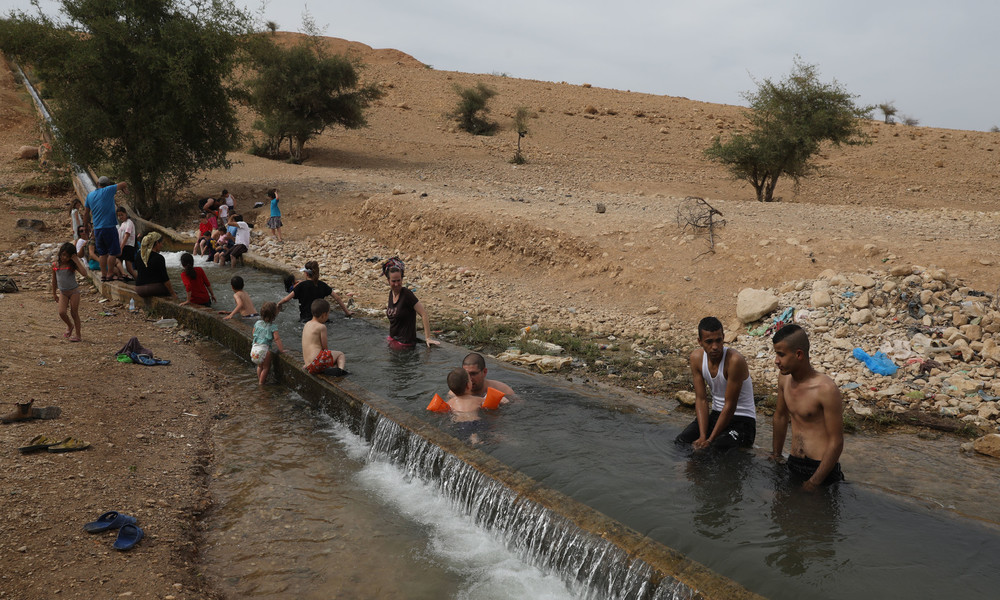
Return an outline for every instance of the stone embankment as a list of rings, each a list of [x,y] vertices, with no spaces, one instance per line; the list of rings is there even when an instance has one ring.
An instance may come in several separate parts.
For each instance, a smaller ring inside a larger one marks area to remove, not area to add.
[[[913,410],[955,418],[982,428],[997,429],[1000,416],[1000,313],[994,293],[969,288],[943,270],[932,267],[895,266],[884,272],[841,274],[827,269],[816,280],[791,282],[761,300],[774,306],[764,320],[753,323],[733,343],[746,353],[752,374],[758,380],[773,381],[777,374],[769,339],[779,322],[797,322],[810,333],[813,365],[832,377],[842,390],[846,404],[858,415],[871,415],[875,410],[901,413]],[[867,356],[881,352],[898,368],[893,374],[876,374],[854,353],[860,348]]]

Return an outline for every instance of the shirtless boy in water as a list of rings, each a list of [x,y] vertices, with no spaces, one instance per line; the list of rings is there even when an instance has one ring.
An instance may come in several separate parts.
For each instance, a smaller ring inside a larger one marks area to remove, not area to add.
[[[230,312],[224,311],[219,311],[219,314],[226,314],[225,319],[231,319],[238,315],[245,318],[253,318],[259,316],[248,293],[243,289],[245,284],[243,278],[239,276],[235,276],[231,278],[231,284],[235,304],[235,308]]]
[[[472,443],[479,443],[478,432],[481,426],[479,411],[484,399],[472,393],[472,383],[468,373],[464,368],[455,368],[447,375],[447,383],[450,391],[448,403],[451,408],[452,419],[458,424],[458,429],[463,435],[467,435]]]
[[[302,350],[305,369],[311,374],[322,374],[332,376],[341,376],[349,374],[345,369],[346,363],[346,357],[342,352],[329,350],[327,344],[327,330],[326,323],[329,317],[330,305],[325,299],[317,299],[312,302],[311,311],[313,318],[303,325],[302,340]]]
[[[843,402],[838,388],[831,378],[816,371],[809,362],[809,341],[805,332],[800,326],[792,324],[782,327],[772,338],[776,356],[775,363],[779,370],[777,404],[773,418],[773,443],[772,458],[781,460],[789,420],[792,430],[791,446],[787,464],[793,479],[804,480],[802,488],[810,491],[843,480],[844,476],[838,461],[843,449]]]

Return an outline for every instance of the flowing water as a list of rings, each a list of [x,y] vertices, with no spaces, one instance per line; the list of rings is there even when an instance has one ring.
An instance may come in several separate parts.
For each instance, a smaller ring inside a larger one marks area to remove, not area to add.
[[[1000,577],[992,562],[1000,551],[1000,514],[994,465],[987,458],[957,455],[957,440],[922,440],[913,435],[847,436],[843,466],[849,482],[812,495],[789,486],[782,467],[765,459],[771,431],[761,422],[756,451],[704,456],[674,445],[672,439],[693,415],[617,410],[627,399],[591,387],[490,363],[490,375],[513,386],[522,399],[486,417],[483,451],[541,483],[594,508],[763,595],[771,598],[994,597]],[[239,596],[447,598],[684,597],[688,590],[645,587],[643,569],[591,539],[580,539],[546,515],[537,515],[457,468],[450,470],[445,456],[426,469],[427,448],[397,449],[421,442],[400,440],[389,420],[368,428],[334,422],[282,387],[256,388],[252,365],[230,358],[229,370],[246,375],[247,400],[240,413],[223,421],[213,491],[220,502],[211,520],[207,554],[212,573]],[[351,380],[414,415],[456,435],[448,417],[423,410],[432,394],[445,392],[444,376],[466,353],[454,347],[393,353],[384,346],[385,329],[333,312],[329,329],[330,347],[347,352]],[[222,309],[233,306],[226,282],[234,272],[243,276],[256,306],[283,296],[279,277],[249,269],[209,268]],[[293,306],[277,319],[287,351],[296,355],[301,329]]]

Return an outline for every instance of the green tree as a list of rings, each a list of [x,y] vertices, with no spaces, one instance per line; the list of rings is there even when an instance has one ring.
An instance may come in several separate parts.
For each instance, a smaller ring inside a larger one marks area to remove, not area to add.
[[[477,135],[492,135],[498,127],[497,123],[489,120],[484,116],[489,112],[488,101],[496,95],[496,91],[490,88],[480,81],[475,87],[466,88],[456,84],[453,89],[459,96],[459,101],[454,111],[450,116],[459,122],[459,127],[465,131]]]
[[[351,130],[367,125],[364,110],[383,94],[376,84],[360,86],[358,75],[361,65],[342,55],[328,55],[315,28],[307,16],[306,25],[307,35],[297,44],[288,48],[279,47],[269,35],[258,36],[251,46],[253,72],[246,85],[245,100],[260,117],[253,126],[265,135],[263,154],[277,155],[283,142],[287,141],[290,158],[296,162],[302,161],[305,144],[330,126],[339,125]]]
[[[778,178],[785,174],[797,183],[815,169],[811,160],[825,141],[835,145],[864,143],[866,139],[862,133],[860,119],[868,117],[874,107],[856,105],[853,97],[838,82],[823,83],[819,80],[816,66],[807,64],[796,56],[792,73],[784,80],[776,83],[766,78],[755,92],[744,93],[750,107],[744,114],[750,124],[747,133],[736,133],[724,144],[719,135],[705,152],[707,157],[726,166],[735,178],[747,181],[754,187],[758,201],[771,202]]]
[[[230,89],[226,83],[235,63],[240,34],[249,30],[249,17],[228,0],[61,0],[59,21],[37,10],[37,14],[12,13],[0,21],[0,51],[31,66],[46,92],[61,144],[72,160],[128,181],[134,209],[144,217],[154,217],[198,171],[227,165],[226,152],[238,146],[240,135]]]

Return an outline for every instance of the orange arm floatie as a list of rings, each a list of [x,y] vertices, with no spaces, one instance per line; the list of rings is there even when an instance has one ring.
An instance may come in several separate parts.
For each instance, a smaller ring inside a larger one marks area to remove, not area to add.
[[[486,409],[493,410],[497,409],[500,406],[501,402],[505,395],[504,393],[494,388],[487,388],[487,393],[481,406]]]
[[[451,410],[451,407],[441,398],[439,394],[435,394],[432,400],[426,409],[430,411],[439,412],[447,412]]]

